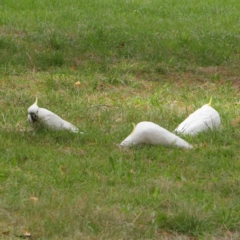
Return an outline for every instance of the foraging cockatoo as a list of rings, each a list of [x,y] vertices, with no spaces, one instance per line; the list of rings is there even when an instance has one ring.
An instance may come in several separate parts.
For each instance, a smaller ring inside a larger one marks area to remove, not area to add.
[[[202,106],[202,107],[191,114],[173,131],[176,133],[180,133],[186,135],[195,135],[203,131],[209,130],[210,129],[212,130],[220,126],[221,122],[219,113],[213,108],[211,106],[212,96],[209,103]]]
[[[38,127],[42,125],[43,126],[49,129],[56,130],[66,130],[77,133],[79,129],[70,123],[64,120],[57,115],[52,112],[48,110],[43,108],[39,108],[37,105],[37,99],[36,97],[36,102],[31,106],[28,109],[28,120],[32,127],[36,129]]]
[[[152,122],[150,122],[144,121],[137,124],[134,128],[132,132],[126,139],[122,141],[121,146],[133,146],[139,144],[148,144],[157,145],[174,146],[184,148],[192,148],[192,145],[191,145],[187,142],[181,138],[172,133],[156,124]]]

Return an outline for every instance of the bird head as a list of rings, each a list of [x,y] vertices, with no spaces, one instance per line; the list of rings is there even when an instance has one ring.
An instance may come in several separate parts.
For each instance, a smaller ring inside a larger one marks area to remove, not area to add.
[[[37,105],[37,96],[36,99],[35,103],[28,108],[28,121],[32,123],[37,121],[38,119],[38,113],[39,107]]]
[[[132,136],[135,131],[136,126],[134,125],[136,124],[132,123],[133,127],[133,129],[130,135],[124,140],[123,139],[122,143],[119,145],[124,147],[128,146],[132,146],[130,145],[134,144],[133,141]]]

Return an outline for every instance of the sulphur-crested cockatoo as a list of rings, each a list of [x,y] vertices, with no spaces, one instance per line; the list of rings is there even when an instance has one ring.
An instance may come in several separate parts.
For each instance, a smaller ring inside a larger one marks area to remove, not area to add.
[[[169,146],[174,146],[184,148],[192,148],[192,146],[187,142],[181,138],[172,133],[156,124],[152,122],[150,122],[145,121],[137,124],[134,128],[132,132],[126,139],[122,141],[121,146],[132,146],[140,144],[162,145]]]
[[[195,135],[203,131],[206,131],[210,129],[212,130],[220,126],[221,122],[219,113],[213,108],[211,107],[212,97],[211,98],[209,103],[202,106],[202,107],[191,114],[173,131],[176,133],[180,133],[186,135]]]
[[[31,106],[28,109],[28,120],[31,125],[34,129],[36,129],[41,126],[45,127],[49,129],[56,130],[66,130],[77,133],[79,129],[70,123],[64,120],[57,115],[52,112],[48,110],[43,108],[39,108],[37,104],[37,99],[36,97],[36,102]]]

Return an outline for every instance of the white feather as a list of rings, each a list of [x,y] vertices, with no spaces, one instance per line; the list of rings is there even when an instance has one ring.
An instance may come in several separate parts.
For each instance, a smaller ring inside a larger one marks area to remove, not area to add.
[[[192,148],[192,145],[191,145],[187,142],[181,138],[172,133],[156,124],[152,122],[150,122],[145,121],[137,124],[133,131],[127,138],[122,141],[121,146],[132,146],[140,144],[162,145],[167,146],[174,146],[182,148]]]
[[[29,107],[28,112],[28,120],[33,127],[36,128],[40,125],[41,125],[49,129],[56,130],[66,130],[77,133],[79,129],[70,123],[64,120],[54,113],[44,108],[39,108],[37,104],[37,99],[36,101],[33,105]],[[37,118],[36,122],[35,120],[34,122],[30,114],[35,114]]]
[[[215,109],[210,106],[211,101],[210,99],[210,103],[202,106],[202,107],[191,114],[173,131],[176,133],[180,133],[186,135],[195,135],[203,131],[206,131],[210,129],[212,130],[219,127],[221,123],[220,115],[219,114]]]

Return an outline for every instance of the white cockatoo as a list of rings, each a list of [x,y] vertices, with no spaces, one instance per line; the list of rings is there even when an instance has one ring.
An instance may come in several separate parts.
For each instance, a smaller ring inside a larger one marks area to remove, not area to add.
[[[132,132],[126,139],[121,142],[120,146],[126,147],[128,146],[132,146],[140,144],[162,145],[167,146],[174,146],[182,148],[188,148],[188,149],[192,148],[192,145],[191,145],[187,142],[181,138],[172,133],[156,124],[152,122],[144,121],[139,123],[135,126]]]
[[[210,129],[212,130],[219,127],[221,123],[220,115],[219,114],[215,109],[211,107],[212,97],[211,98],[209,103],[202,106],[202,107],[191,114],[174,130],[175,133],[187,135],[195,135],[203,131],[206,131]]]
[[[34,129],[36,129],[40,126],[42,126],[52,130],[67,130],[76,133],[78,133],[78,128],[73,125],[70,123],[64,120],[57,115],[50,111],[44,108],[39,108],[37,104],[37,99],[36,97],[36,102],[28,108],[28,120],[31,125]]]

